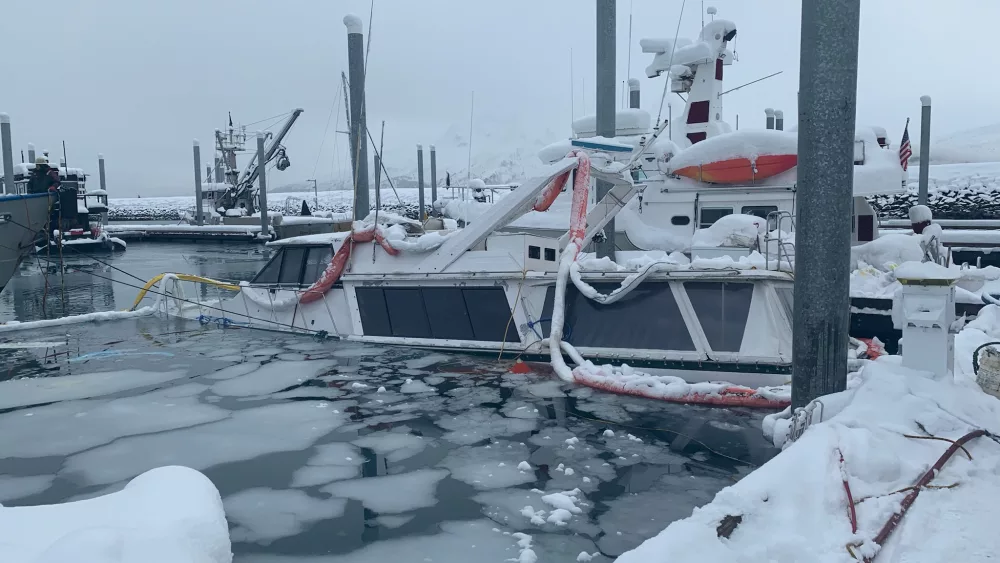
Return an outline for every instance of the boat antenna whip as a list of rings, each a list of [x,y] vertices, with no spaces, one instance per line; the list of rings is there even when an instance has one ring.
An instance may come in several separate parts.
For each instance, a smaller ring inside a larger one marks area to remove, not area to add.
[[[675,52],[681,24],[686,3],[686,0],[683,0],[673,42],[671,46],[671,53],[668,62],[668,71],[667,78],[665,82],[656,122],[657,126],[660,124],[664,102],[670,82],[670,73]]]

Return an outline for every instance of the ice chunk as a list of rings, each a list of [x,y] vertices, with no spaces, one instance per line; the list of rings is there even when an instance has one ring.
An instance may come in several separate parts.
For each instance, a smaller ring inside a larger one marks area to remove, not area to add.
[[[187,372],[178,370],[158,372],[130,369],[125,370],[61,376],[0,381],[0,410],[37,404],[97,397],[163,383],[184,377]]]
[[[579,438],[578,438],[574,436],[570,438],[567,438],[564,442],[569,445],[573,445],[579,443]]]
[[[105,563],[175,563],[179,562],[230,563],[232,558],[228,529],[219,493],[208,479],[196,471],[181,467],[162,467],[136,477],[122,491],[90,500],[54,505],[8,508],[0,507],[0,562],[56,563],[70,561]]]
[[[336,365],[336,361],[326,360],[309,361],[294,362],[274,361],[263,365],[257,370],[245,375],[223,381],[214,385],[211,390],[218,395],[243,397],[272,394],[321,375]]]
[[[431,354],[429,355],[418,358],[411,359],[404,362],[408,369],[423,369],[435,364],[447,361],[451,359],[449,356],[441,354]]]
[[[415,517],[411,515],[403,516],[384,515],[377,518],[374,520],[381,526],[390,529],[398,528],[410,522]]]
[[[466,447],[455,449],[441,462],[441,466],[451,469],[453,477],[481,490],[504,488],[535,481],[535,473],[522,471],[513,465],[517,460],[527,457],[529,453],[527,447],[500,442],[491,447]]]
[[[384,432],[367,435],[353,442],[357,446],[371,449],[377,453],[386,456],[387,461],[394,463],[413,456],[423,450],[427,444],[427,440],[420,436],[398,432]]]
[[[444,439],[460,445],[473,444],[489,438],[501,436],[508,436],[532,430],[537,426],[534,420],[530,420],[506,418],[484,409],[475,409],[477,410],[466,411],[454,417],[444,416],[437,420],[437,425],[452,431],[443,436]]]
[[[401,387],[400,391],[406,394],[410,394],[430,392],[436,392],[436,389],[419,380],[408,379]]]
[[[582,492],[578,489],[573,489],[575,490],[549,494],[542,497],[542,501],[557,509],[564,509],[576,515],[583,511],[577,505],[578,501],[576,497]]]
[[[0,476],[0,501],[5,502],[16,499],[28,497],[42,492],[48,489],[52,483],[55,477],[48,475],[36,475],[34,476]]]
[[[350,479],[357,476],[363,460],[358,449],[350,444],[339,442],[335,442],[316,446],[316,454],[308,460],[307,465],[295,471],[291,485],[293,487],[307,487],[326,484],[337,480]]]
[[[553,523],[559,526],[565,526],[572,517],[572,512],[562,508],[557,508],[550,513],[546,520],[548,522]]]
[[[524,471],[528,471],[532,470],[531,465],[526,461],[522,461],[518,464],[517,469]]]
[[[277,490],[262,488],[255,488],[242,491],[226,498],[224,502],[227,518],[236,525],[231,534],[232,541],[254,542],[266,546],[275,540],[296,535],[308,528],[314,522],[343,516],[347,501],[339,498],[319,499],[310,496],[300,490]]]
[[[568,476],[574,475],[575,471],[571,468],[565,468],[565,475]]]
[[[113,400],[89,400],[61,403],[0,415],[0,427],[17,428],[16,432],[0,432],[0,450],[4,456],[25,458],[61,455],[68,455],[109,443],[121,437],[152,433],[188,427],[224,419],[229,415],[229,411],[201,403],[190,397],[168,398],[169,390]],[[32,417],[31,424],[24,424],[19,421],[29,413]]]
[[[596,553],[592,555],[584,551],[578,554],[576,561],[580,562],[584,562],[591,561],[595,556],[600,553]]]
[[[79,472],[91,484],[108,484],[127,479],[150,468],[170,464],[180,464],[197,469],[204,469],[221,463],[248,460],[269,453],[307,449],[314,441],[345,422],[345,415],[332,413],[326,409],[310,408],[299,402],[284,404],[270,405],[237,411],[228,419],[191,428],[144,436],[120,439],[111,444],[78,454],[68,459],[62,472],[71,473]]]
[[[360,500],[365,507],[377,513],[384,514],[400,513],[432,506],[437,502],[434,495],[438,482],[448,475],[448,471],[442,470],[423,469],[407,473],[387,476],[371,477],[339,482],[326,486],[321,490],[338,497]]]
[[[543,526],[545,523],[545,510],[540,510],[536,511],[533,507],[529,505],[521,509],[520,514],[529,519],[530,523],[537,526]]]
[[[615,433],[610,429],[606,429],[605,431],[604,429],[603,436],[606,437],[614,437]]]

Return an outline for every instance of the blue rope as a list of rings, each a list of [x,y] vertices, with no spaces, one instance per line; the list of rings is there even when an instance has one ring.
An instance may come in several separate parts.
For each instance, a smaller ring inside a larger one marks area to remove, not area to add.
[[[202,314],[198,316],[198,321],[202,324],[214,323],[221,328],[227,328],[231,326],[250,326],[246,323],[239,323],[227,317],[216,317]]]

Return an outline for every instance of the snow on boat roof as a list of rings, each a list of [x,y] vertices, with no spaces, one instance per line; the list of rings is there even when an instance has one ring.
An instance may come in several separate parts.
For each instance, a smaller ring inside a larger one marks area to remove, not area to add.
[[[650,128],[651,118],[647,111],[638,108],[618,109],[615,115],[615,136],[647,134],[651,132]],[[573,121],[572,126],[574,137],[579,138],[596,136],[596,115],[587,115]]]
[[[797,154],[797,134],[773,130],[743,130],[708,138],[679,152],[669,161],[670,169],[675,170],[690,166],[696,166],[724,160],[739,158],[754,159],[759,156],[768,155]]]

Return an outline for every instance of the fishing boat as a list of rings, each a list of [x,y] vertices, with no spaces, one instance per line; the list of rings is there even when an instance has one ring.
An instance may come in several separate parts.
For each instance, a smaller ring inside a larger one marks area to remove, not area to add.
[[[0,292],[4,288],[19,266],[24,257],[32,251],[38,233],[44,231],[49,218],[49,208],[56,198],[51,193],[29,194],[14,194],[8,193],[0,195],[0,257]]]

